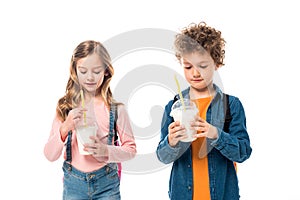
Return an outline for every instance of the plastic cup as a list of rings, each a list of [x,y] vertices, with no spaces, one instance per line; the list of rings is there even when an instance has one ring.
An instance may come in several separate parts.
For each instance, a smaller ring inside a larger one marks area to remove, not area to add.
[[[172,106],[170,116],[174,117],[174,121],[179,121],[182,126],[182,124],[185,126],[186,130],[187,138],[186,138],[180,141],[185,142],[191,142],[195,140],[197,139],[194,137],[193,136],[198,132],[195,130],[190,129],[190,122],[195,120],[194,119],[195,115],[198,114],[198,110],[194,102],[189,99],[183,99],[184,106],[182,106],[182,102],[179,98]]]
[[[76,128],[76,133],[78,146],[79,152],[82,155],[90,155],[91,153],[87,151],[83,151],[84,147],[83,145],[86,143],[90,143],[94,142],[90,139],[90,136],[96,136],[97,131],[97,127],[96,124],[92,124],[88,125],[83,125]]]

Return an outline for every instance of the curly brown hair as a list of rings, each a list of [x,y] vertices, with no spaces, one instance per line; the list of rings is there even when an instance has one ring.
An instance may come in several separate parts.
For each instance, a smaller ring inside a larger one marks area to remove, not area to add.
[[[183,54],[190,53],[197,51],[201,53],[207,51],[210,55],[214,61],[217,67],[220,67],[224,65],[225,49],[225,40],[221,37],[221,32],[211,27],[207,26],[205,22],[201,22],[198,24],[192,23],[187,27],[183,28],[183,30],[178,34],[176,36],[174,44],[175,48],[175,55],[179,61],[183,55]]]
[[[103,63],[105,67],[105,72],[108,74],[104,78],[102,85],[96,90],[96,96],[99,95],[102,97],[106,105],[109,106],[112,102],[116,102],[113,99],[111,90],[109,85],[112,77],[114,73],[114,70],[112,65],[110,56],[106,49],[100,42],[90,40],[86,40],[88,41],[81,42],[75,49],[72,56],[70,66],[70,75],[69,79],[67,83],[65,95],[58,101],[56,110],[58,117],[64,121],[68,115],[69,111],[78,106],[80,102],[80,91],[81,87],[80,87],[77,75],[77,70],[76,68],[78,60],[94,53],[100,56]]]

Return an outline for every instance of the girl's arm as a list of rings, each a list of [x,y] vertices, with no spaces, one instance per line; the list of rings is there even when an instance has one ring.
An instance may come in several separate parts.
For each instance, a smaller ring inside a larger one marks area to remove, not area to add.
[[[118,106],[118,110],[117,129],[119,138],[121,143],[120,146],[111,145],[107,145],[108,156],[108,160],[105,162],[120,162],[132,159],[136,154],[136,145],[129,117],[127,112],[124,106],[120,105]]]
[[[50,161],[54,161],[58,159],[61,156],[63,148],[64,148],[64,142],[61,137],[60,130],[59,130],[61,126],[62,122],[56,116],[52,124],[52,128],[47,142],[44,147],[44,154],[46,158]]]

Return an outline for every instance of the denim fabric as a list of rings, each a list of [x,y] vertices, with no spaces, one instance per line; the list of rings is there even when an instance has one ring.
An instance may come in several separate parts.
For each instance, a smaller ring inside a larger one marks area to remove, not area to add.
[[[63,200],[120,200],[120,180],[118,172],[118,165],[115,163],[110,163],[96,171],[87,173],[81,171],[77,169],[71,165],[72,159],[71,147],[72,139],[72,133],[71,130],[68,134],[68,139],[66,145],[66,153],[67,157],[63,164],[64,179],[63,186],[64,184],[63,193]],[[108,145],[112,145],[112,141],[114,136],[114,128],[113,130],[114,122],[114,115],[113,110],[110,110],[110,130],[108,136]]]
[[[106,166],[94,172],[86,173],[80,171],[75,168],[66,162],[65,161],[63,167],[64,177],[64,181],[63,200],[120,200],[120,193],[119,189],[120,183],[117,169],[109,164]]]
[[[239,200],[239,191],[237,174],[233,162],[242,162],[250,157],[252,150],[250,146],[250,140],[247,132],[246,123],[246,119],[243,107],[238,98],[233,96],[229,95],[229,105],[232,118],[229,127],[229,131],[225,132],[223,128],[225,120],[225,110],[223,100],[224,95],[220,89],[215,84],[216,94],[209,107],[206,114],[206,118],[209,123],[216,127],[218,131],[218,138],[214,140],[208,140],[208,148],[210,151],[208,154],[208,162],[209,176],[211,200]],[[168,142],[168,125],[173,122],[173,118],[170,115],[171,107],[173,103],[172,99],[166,106],[161,125],[161,138],[156,151],[157,156],[160,161],[166,164],[173,162],[173,164],[169,184],[169,196],[171,200],[192,200],[193,189],[198,189],[193,187],[193,176],[191,148],[190,143],[180,142],[174,147],[171,147]],[[181,92],[185,98],[189,98],[189,88]]]

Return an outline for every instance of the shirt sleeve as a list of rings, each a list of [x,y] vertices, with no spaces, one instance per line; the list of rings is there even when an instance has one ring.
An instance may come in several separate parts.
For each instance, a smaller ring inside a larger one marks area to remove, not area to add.
[[[246,126],[246,119],[244,110],[242,105],[238,98],[233,98],[230,104],[230,110],[232,117],[230,124],[228,133],[217,127],[218,131],[218,139],[211,144],[217,149],[226,157],[230,160],[237,162],[242,162],[249,158],[251,154],[252,150],[250,145],[250,141]]]
[[[173,118],[170,115],[171,108],[173,101],[170,101],[165,107],[165,109],[162,120],[161,125],[161,136],[160,141],[157,148],[156,153],[158,160],[165,164],[168,164],[175,161],[176,160],[188,149],[191,143],[189,142],[183,142],[179,141],[175,147],[171,147],[169,144],[168,139],[168,129],[169,125],[173,122]]]
[[[58,159],[61,155],[64,147],[64,143],[61,138],[61,135],[59,130],[62,123],[58,118],[59,117],[55,117],[55,119],[53,120],[51,132],[47,142],[44,147],[44,154],[46,158],[50,161],[54,161]]]
[[[113,162],[121,162],[132,159],[136,154],[136,145],[129,117],[124,105],[119,105],[118,108],[118,116],[116,128],[117,128],[118,135],[120,139],[120,146],[110,145],[108,145],[108,159],[106,162],[110,163]]]

